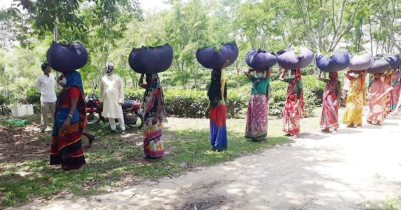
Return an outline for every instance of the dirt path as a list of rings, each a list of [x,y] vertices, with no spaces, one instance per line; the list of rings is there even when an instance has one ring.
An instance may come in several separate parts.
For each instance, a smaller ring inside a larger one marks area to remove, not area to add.
[[[234,161],[207,168],[199,169],[176,178],[164,178],[155,183],[151,181],[116,192],[87,198],[81,198],[75,201],[69,200],[59,200],[46,204],[34,202],[21,208],[26,209],[127,209],[369,209],[372,205],[384,200],[401,196],[401,118],[387,120],[382,127],[366,125],[361,129],[354,129],[342,128],[339,134],[329,135],[318,133],[305,134],[293,143],[266,150],[260,154],[239,158]]]

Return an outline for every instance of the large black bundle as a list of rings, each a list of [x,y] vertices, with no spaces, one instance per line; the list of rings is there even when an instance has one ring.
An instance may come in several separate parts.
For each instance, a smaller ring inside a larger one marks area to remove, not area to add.
[[[386,60],[380,58],[378,59],[373,61],[373,62],[367,71],[369,73],[374,73],[372,74],[379,73],[383,73],[389,69],[390,69],[390,65],[389,64]]]
[[[199,63],[204,67],[210,69],[221,69],[222,67],[226,67],[233,64],[237,58],[239,53],[238,48],[235,42],[231,42],[233,43],[224,44],[219,51],[215,51],[213,47],[207,47],[203,49],[199,49],[196,54],[196,57]]]
[[[267,70],[269,69],[277,63],[277,58],[275,54],[273,53],[266,52],[265,50],[258,50],[252,49],[254,50],[249,51],[246,56],[245,59],[247,64],[252,68],[258,70]]]
[[[325,72],[335,72],[340,71],[345,69],[349,66],[350,62],[350,59],[348,51],[337,51],[330,57],[326,55],[321,55],[316,57],[316,64],[319,69]]]
[[[145,74],[159,73],[165,71],[170,68],[173,60],[173,48],[168,44],[164,44],[166,45],[155,47],[148,47],[134,48],[131,52],[129,56],[128,61],[130,66],[134,71],[138,73]]]
[[[388,55],[390,56],[386,56],[386,59],[389,64],[391,69],[397,69],[399,65],[400,66],[401,65],[400,62],[401,62],[400,59],[400,55]]]
[[[301,47],[295,50],[284,50],[280,51],[277,53],[278,61],[279,65],[283,68],[288,70],[293,69],[300,69],[304,68],[309,65],[312,61],[314,57],[314,52],[309,49],[305,47]]]
[[[88,58],[88,54],[85,48],[82,44],[78,43],[74,43],[65,45],[59,43],[53,42],[47,52],[47,60],[51,67],[55,70],[60,72],[73,71],[81,68],[87,64]]]
[[[369,55],[371,54],[364,54],[360,55],[353,55],[350,62],[349,69],[355,71],[361,71],[366,70],[370,67],[372,62],[372,57]]]

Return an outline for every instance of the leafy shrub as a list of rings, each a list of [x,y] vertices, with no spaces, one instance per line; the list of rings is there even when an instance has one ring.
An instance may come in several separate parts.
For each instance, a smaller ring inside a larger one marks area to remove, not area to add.
[[[40,104],[40,101],[41,93],[36,90],[35,88],[31,88],[31,89],[26,90],[25,94],[25,98],[22,98],[20,102],[22,103],[31,104]]]
[[[1,94],[0,95],[0,106],[8,104],[9,102],[8,98],[4,96]]]
[[[165,107],[168,114],[180,117],[197,118],[203,117],[206,115],[207,109],[209,103],[207,95],[205,91],[184,90],[176,89],[169,89],[164,91],[165,103]]]
[[[167,114],[179,117],[196,118],[201,118],[206,116],[207,110],[209,104],[209,100],[207,96],[207,92],[203,90],[201,91],[177,89],[164,89],[165,106]],[[229,118],[237,117],[240,112],[246,107],[250,96],[249,92],[250,88],[248,87],[242,87],[244,88],[232,89],[228,89],[227,110],[227,114]],[[143,99],[144,89],[127,89],[126,87],[125,93],[126,93],[125,97],[132,99]]]
[[[138,87],[140,88],[128,88],[126,87],[124,91],[125,95],[125,99],[138,99],[142,100],[144,96],[145,89]]]
[[[9,102],[8,98],[4,96],[1,93],[0,95],[0,113],[1,115],[9,113],[10,111],[9,107],[7,106],[9,103]]]

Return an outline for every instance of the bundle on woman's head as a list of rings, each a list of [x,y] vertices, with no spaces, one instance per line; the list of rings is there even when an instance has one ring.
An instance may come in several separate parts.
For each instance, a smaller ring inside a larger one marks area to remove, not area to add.
[[[172,63],[173,59],[173,48],[169,44],[165,44],[165,45],[153,47],[145,46],[140,47],[142,48],[133,48],[129,56],[128,61],[131,68],[136,72],[142,74],[147,74],[160,73],[165,71],[169,69]]]
[[[55,70],[61,72],[67,72],[74,71],[81,68],[85,66],[88,60],[88,54],[84,46],[80,43],[61,44],[54,41],[50,47],[47,52],[47,60],[51,67]]]
[[[262,49],[257,50],[253,49],[248,52],[245,58],[245,60],[249,67],[254,68],[252,69],[257,69],[260,71],[267,71],[277,63],[277,57],[274,52],[269,52],[265,50],[260,50]]]
[[[238,48],[235,42],[231,42],[233,43],[229,43],[221,45],[221,49],[218,50],[213,47],[208,47],[201,49],[199,49],[196,53],[196,57],[199,63],[204,67],[208,69],[220,70],[233,64],[236,60],[238,56],[239,52]]]
[[[293,49],[283,50],[277,52],[278,63],[282,68],[287,69],[300,69],[304,68],[310,64],[313,61],[314,57],[314,53],[309,48],[303,47],[297,47]]]

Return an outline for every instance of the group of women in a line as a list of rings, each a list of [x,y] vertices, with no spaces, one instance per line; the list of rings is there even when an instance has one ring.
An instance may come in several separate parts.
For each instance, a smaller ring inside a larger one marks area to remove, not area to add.
[[[399,69],[395,69],[381,74],[373,74],[372,78],[369,82],[368,88],[366,88],[367,71],[349,71],[345,72],[345,79],[349,81],[349,90],[346,97],[346,110],[343,121],[349,127],[362,127],[362,118],[363,106],[368,95],[369,111],[366,121],[370,124],[381,124],[386,116],[393,112],[397,114],[401,104],[399,100],[401,87],[400,81],[401,73]],[[268,105],[268,100],[271,96],[270,91],[269,78],[271,70],[266,71],[250,70],[246,74],[253,84],[251,97],[249,103],[247,116],[246,137],[256,141],[259,141],[267,138]],[[299,138],[300,128],[300,121],[305,115],[305,106],[303,92],[303,84],[301,76],[301,70],[291,70],[291,78],[284,78],[288,70],[284,70],[278,79],[288,83],[286,99],[285,105],[283,109],[283,130],[286,134],[295,138]],[[339,118],[338,111],[341,104],[341,97],[342,87],[337,72],[329,72],[329,79],[324,79],[321,72],[317,78],[327,84],[323,94],[322,112],[320,122],[322,132],[329,132],[332,128],[335,134],[339,126]],[[256,71],[256,77],[249,74],[253,71]]]
[[[63,169],[68,170],[79,168],[85,164],[84,151],[82,147],[81,139],[86,127],[86,111],[81,76],[77,71],[64,73],[64,78],[57,82],[65,88],[59,94],[56,106],[55,121],[52,136],[50,164],[61,164]],[[159,158],[164,156],[164,145],[162,139],[162,122],[165,116],[164,107],[163,91],[157,74],[146,74],[146,84],[142,75],[140,81],[140,86],[146,89],[144,96],[144,140],[143,145],[145,156],[149,158]],[[255,141],[267,140],[267,130],[269,106],[269,99],[272,97],[270,83],[271,70],[252,70],[244,73],[252,83],[252,92],[249,102],[247,115],[245,136]],[[400,70],[391,70],[384,74],[374,74],[368,86],[369,107],[368,122],[378,124],[382,123],[385,117],[400,107],[399,98],[401,86],[400,82],[401,74]],[[211,73],[211,84],[207,93],[210,104],[210,138],[212,150],[221,151],[227,149],[228,139],[226,124],[226,108],[227,90],[225,69],[213,69]],[[289,70],[284,70],[280,75],[279,80],[288,83],[285,105],[283,109],[283,130],[288,136],[299,137],[300,131],[300,121],[305,115],[305,107],[302,77],[300,69],[290,70],[292,77],[284,78]],[[366,99],[365,88],[366,71],[347,71],[344,76],[349,80],[350,85],[346,100],[346,112],[344,116],[344,123],[351,127],[362,125],[362,116],[363,106]],[[327,83],[323,95],[322,113],[320,123],[323,132],[328,132],[333,128],[335,133],[339,127],[338,112],[341,102],[341,83],[338,78],[338,72],[331,72],[328,79],[323,79],[320,72],[318,79]],[[255,71],[255,76],[251,74]]]

